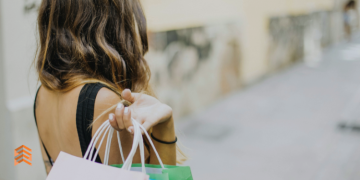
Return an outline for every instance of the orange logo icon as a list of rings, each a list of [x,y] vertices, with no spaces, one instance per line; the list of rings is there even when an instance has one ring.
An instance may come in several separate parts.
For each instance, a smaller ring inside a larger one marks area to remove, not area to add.
[[[32,150],[24,145],[21,146],[16,149],[15,148],[14,155],[14,166],[18,165],[19,163],[24,162],[31,166],[32,165],[31,160],[32,162],[32,156],[31,152]]]

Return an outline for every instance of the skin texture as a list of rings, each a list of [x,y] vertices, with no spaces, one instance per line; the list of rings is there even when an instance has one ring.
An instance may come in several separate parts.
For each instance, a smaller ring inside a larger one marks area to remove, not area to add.
[[[48,151],[51,157],[55,162],[60,150],[78,157],[82,157],[81,149],[76,127],[76,111],[78,98],[82,85],[64,93],[54,92],[41,86],[36,102],[36,115],[38,126],[40,139],[44,144]],[[113,117],[111,124],[115,129],[120,132],[122,148],[126,158],[131,149],[133,135],[127,129],[132,126],[130,119],[131,116],[143,124],[144,127],[152,131],[155,137],[164,141],[175,141],[174,122],[172,116],[172,109],[155,98],[144,94],[131,93],[130,90],[125,90],[122,94],[123,98],[133,103],[128,109],[128,113],[124,113],[124,107],[114,108],[110,114],[105,114],[98,118],[93,124],[93,128],[92,133],[93,135],[103,122],[109,119],[109,115]],[[102,88],[96,97],[94,115],[95,118],[121,100],[119,96],[107,88]],[[164,164],[176,165],[176,144],[162,144],[152,140]],[[116,137],[116,132],[115,130],[111,144],[109,164],[122,164],[120,153]],[[145,147],[145,153],[146,163],[153,164],[159,164],[151,147],[149,149]],[[49,161],[42,146],[42,154],[47,172],[49,172],[51,168]],[[100,157],[103,162],[106,143],[102,143],[99,152]],[[132,163],[140,163],[139,148]],[[104,141],[106,142],[107,136]],[[97,144],[96,148],[99,148]]]

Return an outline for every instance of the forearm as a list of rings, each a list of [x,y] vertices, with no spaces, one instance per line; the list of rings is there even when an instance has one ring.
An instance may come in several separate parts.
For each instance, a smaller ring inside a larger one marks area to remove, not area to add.
[[[174,141],[176,138],[175,136],[174,121],[172,117],[171,119],[167,121],[154,126],[152,132],[154,137],[163,141],[170,142]],[[153,142],[158,153],[159,153],[160,157],[164,164],[172,165],[176,165],[176,143],[172,144],[165,144],[158,142],[153,139],[152,140]],[[151,149],[150,156],[150,164],[159,164],[159,163],[156,156],[154,151],[152,150]]]

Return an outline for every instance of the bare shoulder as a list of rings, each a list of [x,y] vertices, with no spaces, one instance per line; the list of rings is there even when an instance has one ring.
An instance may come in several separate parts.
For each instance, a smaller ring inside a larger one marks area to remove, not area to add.
[[[101,88],[97,95],[95,102],[95,110],[106,110],[111,107],[115,105],[121,101],[121,99],[116,93],[109,89],[104,87],[105,88]]]
[[[105,88],[101,88],[96,97],[95,104],[94,115],[94,119],[100,118],[99,119],[99,121],[103,122],[103,121],[107,120],[108,115],[114,111],[117,104],[118,103],[122,100],[121,99],[116,93],[109,89],[104,87]]]

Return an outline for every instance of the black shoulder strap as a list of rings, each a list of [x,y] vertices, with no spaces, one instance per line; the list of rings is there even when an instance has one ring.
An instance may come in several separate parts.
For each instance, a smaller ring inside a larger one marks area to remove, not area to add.
[[[35,97],[33,108],[34,116],[36,126],[37,128],[36,113],[36,102],[38,93],[41,87],[42,86],[40,86],[37,91]],[[43,142],[41,139],[40,135],[39,134],[39,138],[41,142],[41,144],[42,144],[46,154],[51,165],[52,166],[53,166],[53,162]]]
[[[92,137],[92,127],[91,125],[93,121],[95,101],[97,95],[100,89],[105,86],[99,83],[94,83],[96,84],[88,84],[84,85],[80,93],[78,100],[77,110],[76,117],[76,122],[77,128],[82,154],[84,156],[89,145]],[[101,159],[98,155],[95,162],[101,163]]]

